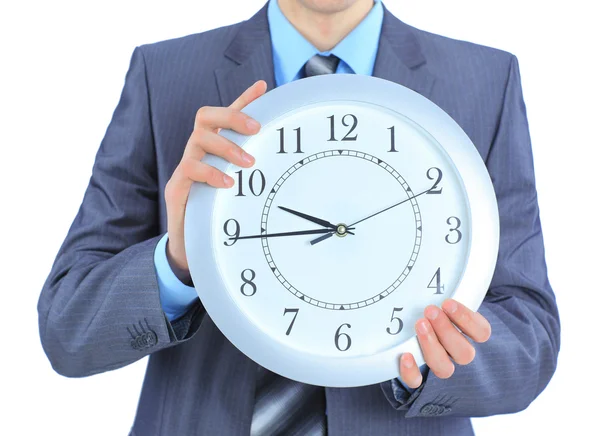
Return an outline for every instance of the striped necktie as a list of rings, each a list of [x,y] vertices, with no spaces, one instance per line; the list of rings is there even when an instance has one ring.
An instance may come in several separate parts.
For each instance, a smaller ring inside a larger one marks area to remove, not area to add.
[[[259,365],[258,369],[255,400],[255,405],[251,427],[251,436],[323,436],[327,434],[326,425],[325,402],[325,391],[323,387],[300,383],[278,375],[266,369]]]
[[[318,75],[335,73],[340,60],[339,58],[334,55],[325,56],[316,54],[306,62],[303,69],[304,77],[308,77]]]
[[[278,375],[258,365],[258,369],[255,399],[255,404],[251,426],[251,436],[327,436],[325,393],[325,388],[297,382]],[[307,61],[302,71],[302,77],[335,73],[340,59],[333,55],[325,56],[316,54]]]

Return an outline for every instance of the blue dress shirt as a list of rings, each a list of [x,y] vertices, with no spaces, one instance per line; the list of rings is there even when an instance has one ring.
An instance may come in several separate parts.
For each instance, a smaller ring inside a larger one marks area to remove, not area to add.
[[[267,11],[273,52],[274,76],[277,87],[300,78],[303,66],[315,54],[327,55],[332,54],[340,59],[336,73],[372,75],[375,62],[383,19],[383,8],[379,0],[374,0],[374,5],[365,18],[341,41],[331,51],[321,52],[300,34],[282,13],[276,0],[270,0]],[[195,288],[184,284],[174,274],[168,262],[166,254],[167,233],[159,241],[155,251],[154,260],[157,273],[160,299],[164,311],[169,320],[172,321],[183,315],[198,297]],[[405,388],[412,390],[402,383]]]

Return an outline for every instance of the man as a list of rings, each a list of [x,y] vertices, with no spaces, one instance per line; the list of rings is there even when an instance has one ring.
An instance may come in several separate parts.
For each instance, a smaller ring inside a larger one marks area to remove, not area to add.
[[[151,355],[131,435],[473,435],[469,417],[515,412],[526,408],[546,386],[554,372],[559,348],[560,324],[554,296],[547,277],[535,185],[531,147],[516,58],[509,53],[435,35],[410,27],[389,13],[380,2],[370,0],[272,0],[248,21],[203,33],[135,47],[121,98],[99,149],[84,200],[42,290],[38,306],[42,344],[55,371],[68,377],[81,377],[115,369]],[[426,96],[448,112],[473,140],[487,165],[497,194],[501,224],[500,256],[490,288],[478,314],[449,299],[440,308],[429,305],[415,327],[427,364],[420,372],[410,354],[399,356],[399,378],[360,388],[321,388],[294,382],[266,371],[241,353],[222,335],[205,312],[191,283],[184,248],[183,221],[189,189],[194,180],[225,190],[233,186],[232,180],[200,160],[208,153],[219,155],[244,169],[253,166],[254,158],[217,134],[220,128],[230,128],[245,134],[256,134],[261,126],[240,111],[270,88],[317,73],[370,74],[400,83]]]

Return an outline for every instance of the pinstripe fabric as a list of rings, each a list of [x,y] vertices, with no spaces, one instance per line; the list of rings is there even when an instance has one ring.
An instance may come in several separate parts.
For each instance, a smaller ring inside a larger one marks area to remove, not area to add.
[[[182,318],[170,324],[161,309],[152,255],[160,236],[166,232],[164,188],[183,153],[198,108],[207,105],[228,105],[253,81],[263,79],[273,88],[273,69],[265,7],[247,22],[194,35],[140,46],[134,49],[122,93],[101,143],[84,198],[42,288],[38,306],[40,335],[43,347],[54,369],[65,376],[82,377],[118,368],[150,355],[131,435],[176,435],[249,436],[258,365],[238,351],[218,330],[198,301]],[[515,412],[526,408],[546,386],[555,370],[560,341],[560,324],[553,291],[548,281],[536,193],[532,154],[517,60],[509,53],[424,32],[400,22],[386,10],[374,75],[403,84],[428,97],[449,113],[463,128],[476,145],[490,172],[499,202],[501,231],[500,254],[492,283],[480,311],[491,321],[493,334],[486,344],[478,344],[474,363],[457,367],[454,376],[443,381],[430,372],[423,386],[410,395],[391,381],[359,388],[326,388],[329,435],[472,435],[469,417]]]

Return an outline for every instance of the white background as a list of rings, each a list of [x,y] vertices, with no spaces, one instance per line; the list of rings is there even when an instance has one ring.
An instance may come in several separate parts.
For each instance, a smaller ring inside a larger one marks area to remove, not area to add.
[[[1,3],[0,10],[0,170],[2,248],[0,294],[4,314],[1,318],[0,393],[2,404],[0,434],[126,435],[133,420],[145,368],[146,359],[118,370],[82,379],[69,379],[54,373],[39,343],[36,305],[39,293],[59,247],[79,207],[90,176],[95,154],[117,103],[133,49],[137,45],[195,33],[248,18],[263,5],[263,0],[179,1],[106,0],[97,2],[27,0]],[[508,0],[492,2],[476,0],[388,0],[385,5],[403,21],[425,30],[510,51],[518,56],[531,131],[542,221],[550,279],[556,293],[562,321],[562,343],[558,369],[548,388],[522,413],[473,420],[478,435],[502,435],[553,434],[569,431],[579,434],[593,434],[597,418],[599,382],[595,372],[598,354],[597,316],[600,299],[598,272],[600,238],[598,165],[600,142],[598,138],[600,87],[598,22],[591,0],[572,0],[568,2]]]

